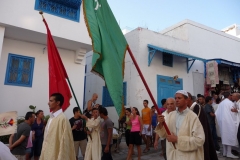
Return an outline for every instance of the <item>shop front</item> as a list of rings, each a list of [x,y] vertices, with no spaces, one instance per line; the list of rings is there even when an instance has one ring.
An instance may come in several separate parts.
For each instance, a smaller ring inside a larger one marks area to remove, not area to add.
[[[240,63],[237,63],[221,59],[212,59],[205,61],[205,87],[205,96],[211,95],[214,93],[219,94],[222,92],[227,91],[233,93],[240,93]]]

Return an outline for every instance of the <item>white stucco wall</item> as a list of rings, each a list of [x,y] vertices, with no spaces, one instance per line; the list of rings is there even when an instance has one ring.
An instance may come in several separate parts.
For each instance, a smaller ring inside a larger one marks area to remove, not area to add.
[[[189,31],[189,39],[190,53],[194,53],[197,56],[203,56],[207,59],[219,58],[239,63],[240,61],[240,57],[235,55],[238,55],[240,50],[240,39],[233,36],[219,34],[211,31],[207,31],[196,26],[191,26],[190,30]]]
[[[219,58],[238,63],[240,62],[240,57],[235,55],[238,55],[240,50],[240,39],[236,37],[220,31],[211,28],[195,22],[189,20],[185,20],[181,22],[162,31],[161,32],[162,34],[181,39],[186,40],[188,41],[189,45],[189,49],[188,53],[192,55],[206,59],[210,59]]]
[[[35,4],[35,0],[1,0],[0,5],[0,24],[7,26],[12,26],[42,33],[46,33],[46,29],[44,25],[43,26],[42,18],[38,11],[34,9]],[[91,44],[90,38],[89,38],[85,23],[84,21],[82,5],[81,4],[80,17],[80,22],[77,22],[66,19],[49,14],[45,13],[44,12],[44,16],[50,27],[53,36],[60,37],[74,41],[89,44]]]
[[[3,44],[1,55],[0,66],[0,101],[1,103],[0,112],[5,112],[15,110],[17,110],[19,116],[25,116],[25,113],[31,109],[27,108],[31,105],[37,106],[37,110],[41,109],[45,111],[45,115],[49,114],[48,104],[49,89],[48,68],[48,64],[47,49],[43,54],[43,49],[45,45],[38,44],[15,40],[5,38]],[[32,88],[15,86],[4,85],[6,70],[8,55],[8,53],[12,53],[26,56],[35,57],[35,62],[34,67]],[[73,51],[63,49],[59,49],[59,52],[73,87],[79,103],[82,108],[83,100],[84,77],[85,69],[85,61],[81,64],[75,64],[74,62],[75,52]],[[74,98],[72,98],[70,102],[71,104],[69,108],[65,112],[68,118],[71,118],[73,114],[72,110],[76,105]]]

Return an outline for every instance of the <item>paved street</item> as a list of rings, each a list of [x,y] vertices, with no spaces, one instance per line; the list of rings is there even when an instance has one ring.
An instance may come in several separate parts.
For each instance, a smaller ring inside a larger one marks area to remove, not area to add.
[[[112,151],[113,160],[126,160],[127,155],[128,151],[128,149],[125,142],[121,142],[120,146],[119,147],[119,151],[118,153],[113,150]],[[161,149],[161,148],[157,150],[155,150],[155,149],[151,147],[150,151],[147,153],[142,153],[142,155],[141,160],[164,160],[164,159],[161,155],[160,157]],[[232,160],[231,158],[227,158],[222,156],[222,147],[221,148],[221,153],[219,154],[218,155],[219,160]],[[133,160],[137,160],[137,152],[136,148],[134,148],[135,152],[135,155],[133,155]],[[143,145],[141,146],[142,150],[143,150],[145,146]],[[161,146],[159,142],[159,147]],[[82,160],[81,158],[78,160]],[[123,140],[121,141],[124,141],[124,137]],[[236,150],[237,148],[239,152],[239,150],[237,147]]]

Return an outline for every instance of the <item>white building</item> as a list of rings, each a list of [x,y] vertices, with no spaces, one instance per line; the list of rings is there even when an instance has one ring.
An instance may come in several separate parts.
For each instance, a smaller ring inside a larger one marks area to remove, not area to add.
[[[48,69],[48,61],[46,45],[47,38],[46,35],[46,29],[38,10],[43,10],[45,18],[48,24],[71,82],[80,105],[82,108],[83,102],[83,98],[85,66],[85,53],[91,50],[91,43],[85,24],[82,9],[80,6],[81,0],[67,1],[58,1],[59,3],[53,0],[23,0],[19,1],[13,0],[2,0],[0,7],[0,101],[1,103],[0,112],[4,112],[8,111],[17,110],[19,116],[25,116],[25,113],[30,110],[29,105],[37,106],[36,110],[40,109],[44,110],[45,115],[49,114],[48,103],[49,90]],[[23,66],[16,64],[15,68],[10,59],[13,57],[20,61],[25,58],[31,62],[30,65],[25,65],[27,73],[22,72]],[[69,118],[73,115],[72,110],[76,105],[74,98],[72,98],[70,107],[65,112]],[[26,77],[24,79],[20,77]]]
[[[204,65],[205,60],[212,59],[222,59],[234,62],[240,62],[240,57],[238,55],[240,51],[240,39],[222,32],[200,24],[189,20],[185,20],[183,21],[160,32],[160,33],[141,28],[138,28],[124,35],[125,36],[131,49],[155,99],[160,107],[162,98],[173,97],[176,90],[182,89],[186,90],[195,95],[204,93],[205,70]],[[125,59],[125,74],[124,81],[126,85],[126,90],[124,93],[126,97],[125,107],[133,106],[138,107],[140,111],[143,107],[142,101],[146,99],[149,100],[149,107],[153,105],[134,65],[127,52]],[[112,107],[106,92],[105,84],[103,80],[97,76],[91,73],[91,63],[92,53],[88,52],[86,59],[87,66],[86,77],[86,81],[85,100],[89,100],[93,92],[100,94],[97,103],[102,104],[108,108],[110,118],[117,124],[118,117],[115,108]],[[177,75],[179,77],[176,81],[172,78]]]
[[[236,24],[234,24],[230,26],[223,29],[222,28],[222,32],[225,32],[226,33],[237,37],[240,38],[240,26]]]

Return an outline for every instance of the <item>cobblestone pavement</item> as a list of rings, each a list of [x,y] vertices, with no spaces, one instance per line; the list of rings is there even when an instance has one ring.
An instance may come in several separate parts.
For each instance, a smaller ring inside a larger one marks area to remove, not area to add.
[[[121,142],[119,146],[119,151],[117,152],[114,151],[114,145],[112,148],[112,154],[113,160],[126,160],[127,155],[128,151],[128,149],[125,142]],[[159,148],[160,149],[156,150],[152,147],[151,147],[149,152],[145,153],[142,153],[141,160],[164,160],[163,156],[160,156],[161,151],[160,142],[159,144]],[[218,155],[219,160],[232,160],[234,159],[223,157],[222,154],[222,147],[220,150],[221,153],[219,154]],[[133,160],[137,160],[137,151],[136,146],[134,149],[135,155],[132,156]],[[145,147],[145,145],[141,145],[142,150],[142,152]],[[239,151],[239,148],[237,148],[235,149]],[[83,158],[78,159],[81,160],[83,160]],[[238,160],[240,160],[239,158]],[[220,145],[221,147],[221,144]]]

